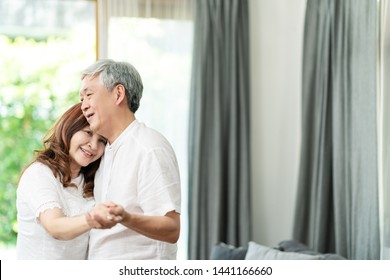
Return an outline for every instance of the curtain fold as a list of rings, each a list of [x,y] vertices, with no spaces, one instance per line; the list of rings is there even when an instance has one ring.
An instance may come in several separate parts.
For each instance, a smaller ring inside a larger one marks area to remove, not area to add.
[[[229,1],[215,0],[194,1],[195,21],[190,113],[189,136],[189,259],[208,259],[212,246],[220,242],[224,242],[237,246],[246,245],[250,238],[251,229],[250,224],[250,204],[249,99],[249,37],[248,4],[247,0],[235,0]]]
[[[294,238],[321,252],[335,252],[349,259],[380,259],[378,188],[376,96],[377,2],[368,0],[323,1],[319,0],[307,0],[303,56],[302,107],[302,143],[297,205],[295,219]]]

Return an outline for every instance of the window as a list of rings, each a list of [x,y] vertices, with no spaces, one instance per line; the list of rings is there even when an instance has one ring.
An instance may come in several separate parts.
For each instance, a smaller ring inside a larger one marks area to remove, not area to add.
[[[181,235],[178,245],[179,249],[178,259],[186,259],[187,213],[187,142],[189,97],[192,49],[192,23],[172,20],[161,20],[149,18],[111,18],[110,23],[108,42],[108,57],[118,60],[124,60],[134,64],[143,79],[144,89],[140,107],[136,114],[136,118],[162,133],[171,143],[178,159],[181,177],[182,193]]]
[[[44,135],[53,124],[55,119],[71,105],[79,100],[78,92],[80,85],[80,71],[96,60],[96,1],[21,0],[0,0],[0,138],[0,157],[2,161],[0,165],[0,250],[1,259],[14,258],[14,248],[17,230],[15,198],[16,200],[16,187],[19,174],[25,165],[31,161],[34,149],[39,149]],[[11,249],[5,251],[4,247]]]
[[[182,226],[179,246],[178,259],[186,259],[187,234],[187,133],[193,28],[191,17],[191,0],[119,0],[115,1],[63,0],[0,0],[0,107],[0,157],[2,161],[0,168],[0,247],[10,246],[12,251],[0,250],[1,259],[14,258],[14,248],[17,229],[15,199],[16,188],[19,172],[32,158],[33,150],[41,147],[41,139],[60,114],[72,104],[79,101],[80,71],[98,58],[107,57],[131,62],[141,74],[144,85],[144,92],[140,108],[136,114],[137,118],[151,127],[161,132],[171,143],[178,159],[182,184]],[[99,33],[99,44],[97,45],[96,31],[98,26]]]

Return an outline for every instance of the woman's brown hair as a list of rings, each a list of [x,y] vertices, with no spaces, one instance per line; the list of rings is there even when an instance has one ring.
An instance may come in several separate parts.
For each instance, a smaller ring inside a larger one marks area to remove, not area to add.
[[[81,103],[74,105],[63,114],[45,136],[42,150],[35,150],[35,157],[32,163],[35,162],[41,162],[50,168],[55,176],[60,180],[64,187],[76,187],[76,185],[71,182],[71,173],[70,166],[71,158],[69,154],[70,142],[73,135],[89,125],[81,110]],[[81,168],[80,173],[84,174],[85,185],[83,189],[83,197],[93,197],[94,177],[100,163],[100,157],[99,159],[85,167]],[[30,165],[31,165],[31,162],[22,172]]]

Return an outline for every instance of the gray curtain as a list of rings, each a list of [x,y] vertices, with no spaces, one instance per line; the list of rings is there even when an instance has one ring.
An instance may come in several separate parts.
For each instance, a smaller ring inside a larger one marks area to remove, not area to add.
[[[379,259],[380,255],[378,189],[376,95],[377,17],[377,1],[367,0],[307,0],[303,51],[302,134],[301,158],[294,232],[294,238],[321,252],[335,252],[349,259]]]
[[[236,246],[246,245],[250,238],[250,178],[249,123],[249,49],[248,5],[247,0],[203,0],[194,2],[195,18],[194,22],[195,26],[191,94],[189,136],[189,259],[208,259],[213,246],[219,242],[225,242]]]

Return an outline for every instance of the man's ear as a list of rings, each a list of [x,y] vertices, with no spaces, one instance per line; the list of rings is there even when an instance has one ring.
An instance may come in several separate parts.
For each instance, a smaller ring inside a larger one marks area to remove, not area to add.
[[[116,87],[115,91],[116,99],[116,105],[119,105],[122,101],[126,99],[125,89],[123,85],[122,84],[118,84]]]

